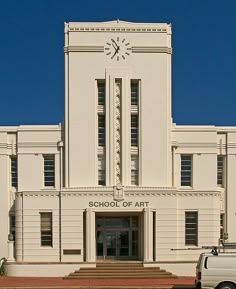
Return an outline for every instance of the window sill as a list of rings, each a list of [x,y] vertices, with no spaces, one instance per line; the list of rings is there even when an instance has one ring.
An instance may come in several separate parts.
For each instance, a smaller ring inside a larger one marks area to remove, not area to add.
[[[40,246],[40,249],[53,249],[53,246]]]
[[[187,190],[193,190],[193,187],[191,186],[180,186],[180,189],[184,190],[182,189]]]

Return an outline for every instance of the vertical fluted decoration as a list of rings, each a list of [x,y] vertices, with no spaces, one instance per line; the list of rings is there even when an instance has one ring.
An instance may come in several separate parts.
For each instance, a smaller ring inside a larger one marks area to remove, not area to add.
[[[116,79],[115,82],[115,175],[116,185],[121,185],[122,181],[121,170],[121,81],[120,79]]]

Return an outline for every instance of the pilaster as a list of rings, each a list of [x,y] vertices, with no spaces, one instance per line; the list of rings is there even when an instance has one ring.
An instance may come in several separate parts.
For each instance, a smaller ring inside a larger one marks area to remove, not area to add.
[[[95,212],[90,208],[86,210],[86,262],[95,262],[96,258],[95,235]]]
[[[153,210],[152,212],[151,208],[147,208],[145,209],[144,210],[144,262],[153,262]]]

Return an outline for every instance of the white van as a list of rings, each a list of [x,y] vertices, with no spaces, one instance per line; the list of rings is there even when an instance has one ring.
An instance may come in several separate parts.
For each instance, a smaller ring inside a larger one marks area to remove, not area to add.
[[[200,288],[207,287],[221,289],[236,289],[236,253],[217,253],[216,251],[212,253],[203,253],[200,255],[196,269],[196,273],[195,284],[197,289],[202,289]]]

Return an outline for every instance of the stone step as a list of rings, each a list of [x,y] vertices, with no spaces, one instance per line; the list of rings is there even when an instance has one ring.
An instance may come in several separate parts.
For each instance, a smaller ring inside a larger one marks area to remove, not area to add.
[[[134,275],[129,275],[131,276],[125,275],[126,276],[122,275],[121,276],[113,275],[106,275],[98,276],[99,275],[92,276],[94,275],[86,276],[71,276],[69,275],[64,277],[64,279],[168,279],[177,278],[177,276],[171,275],[157,275],[159,276],[154,275],[150,274],[152,275],[138,275],[140,276]]]
[[[108,262],[101,262],[101,263],[99,262],[95,265],[98,267],[104,267],[108,266],[117,267],[124,266],[128,267],[130,266],[139,267],[143,267],[143,263],[141,262],[134,261],[122,262],[118,261],[120,262],[110,262],[106,261]]]
[[[82,268],[64,277],[66,279],[127,279],[149,279],[154,278],[152,279],[163,278],[176,278],[176,276],[171,273],[164,270],[159,267],[143,267],[143,263],[121,263],[103,263],[97,264],[97,266],[93,268]]]
[[[78,276],[85,275],[83,276],[98,275],[118,275],[116,276],[125,275],[136,275],[137,277],[137,273],[136,271],[122,272],[109,271],[103,272],[93,272],[89,271],[91,272],[78,272],[70,273],[70,275],[74,276]],[[171,275],[171,273],[164,271],[158,272],[160,271],[141,271],[143,272],[138,272],[138,276],[141,275]]]
[[[128,272],[132,271],[138,273],[138,272],[147,271],[152,271],[156,272],[161,271],[159,272],[163,272],[166,270],[162,270],[159,268],[137,268],[133,267],[129,268],[118,268],[114,269],[114,268],[105,267],[103,268],[96,268],[96,273],[97,272],[101,273],[104,272]],[[95,270],[92,268],[82,268],[79,270],[74,271],[77,273],[82,272],[80,273],[87,272],[94,272]]]

